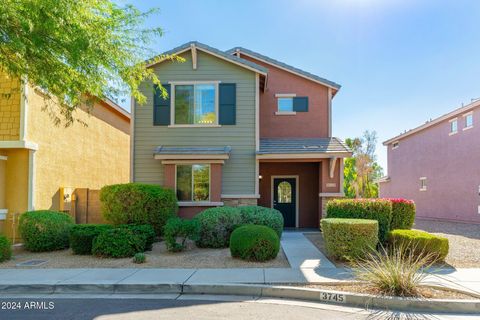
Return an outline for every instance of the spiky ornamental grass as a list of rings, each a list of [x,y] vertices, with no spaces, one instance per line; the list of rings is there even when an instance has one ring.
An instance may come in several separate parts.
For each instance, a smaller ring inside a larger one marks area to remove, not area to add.
[[[357,279],[364,282],[371,289],[384,295],[388,295],[406,297],[414,297],[419,296],[419,286],[428,274],[424,271],[432,266],[433,262],[431,254],[415,254],[413,250],[407,249],[407,246],[392,247],[389,251],[382,247],[379,251],[375,251],[368,254],[366,258],[355,263],[354,270]]]

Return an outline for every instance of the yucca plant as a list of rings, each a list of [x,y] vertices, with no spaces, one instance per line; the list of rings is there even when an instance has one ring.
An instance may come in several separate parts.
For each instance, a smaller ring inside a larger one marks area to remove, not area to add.
[[[389,295],[407,297],[419,296],[418,287],[428,274],[424,271],[432,265],[433,261],[431,254],[427,253],[423,254],[415,254],[415,250],[407,249],[407,245],[400,245],[387,250],[381,246],[380,250],[369,253],[365,259],[362,259],[355,263],[354,270],[357,279],[363,282],[373,290],[385,295]]]

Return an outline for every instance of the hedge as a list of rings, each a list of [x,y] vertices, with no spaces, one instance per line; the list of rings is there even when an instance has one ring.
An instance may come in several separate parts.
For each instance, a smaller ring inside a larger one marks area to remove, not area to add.
[[[153,248],[153,243],[157,241],[157,236],[153,226],[146,224],[142,224],[138,225],[134,224],[130,224],[126,225],[121,225],[118,227],[128,229],[134,233],[135,234],[145,237],[146,241],[145,247],[143,251],[151,251]]]
[[[415,219],[416,209],[414,201],[401,198],[390,198],[386,200],[389,200],[392,204],[392,217],[390,229],[392,230],[399,229],[412,229]]]
[[[383,199],[338,199],[327,202],[327,218],[367,219],[378,221],[378,237],[380,242],[383,243],[387,240],[389,231],[391,230],[390,225],[392,217],[392,205],[391,201]]]
[[[272,208],[268,208],[259,206],[241,206],[237,208],[239,209],[242,217],[242,224],[247,224],[262,225],[267,226],[273,229],[277,234],[280,239],[283,231],[284,224],[284,220],[282,214],[277,210]]]
[[[339,260],[351,261],[360,258],[365,258],[367,253],[371,250],[375,250],[378,243],[378,221],[366,219],[353,219],[331,218],[326,218],[321,220],[322,233],[325,243],[325,247],[328,255],[333,258]]]
[[[127,228],[112,228],[114,229],[107,230],[103,232],[95,238],[93,242],[92,253],[97,256],[117,258],[132,257],[139,252],[143,252],[145,248],[146,240],[145,236],[136,234]]]
[[[280,241],[276,231],[269,227],[261,225],[245,225],[235,229],[231,234],[230,243],[230,250],[232,257],[240,258],[240,259],[252,261],[260,261],[260,262],[274,259],[278,254],[280,246]]]
[[[129,183],[125,184],[119,184],[102,187],[100,194],[100,199],[102,203],[102,211],[104,219],[114,225],[129,224],[149,224],[153,226],[157,234],[160,235],[167,220],[171,217],[175,216],[178,210],[178,206],[176,196],[173,190],[169,189],[165,189],[157,185],[153,185],[136,183]]]
[[[70,246],[74,254],[87,255],[92,254],[92,247],[94,239],[101,233],[112,228],[112,225],[100,224],[79,224],[73,226],[70,231]]]
[[[26,212],[20,216],[19,227],[19,231],[24,243],[25,249],[34,252],[50,251],[68,248],[69,244],[69,233],[74,224],[72,219],[69,215],[60,212],[45,210]]]
[[[412,250],[417,255],[431,255],[433,261],[444,261],[449,251],[449,242],[447,238],[435,235],[424,231],[416,230],[392,230],[389,235],[389,244],[395,247],[401,247],[408,250]]]
[[[197,246],[200,247],[221,248],[228,247],[231,233],[236,227],[242,224],[242,217],[239,209],[232,207],[216,207],[207,209],[198,214],[194,219],[199,223],[199,236],[196,242]]]
[[[189,220],[178,218],[180,217],[175,217],[168,220],[164,229],[164,237],[166,244],[167,250],[174,252],[181,251],[185,249],[185,243],[187,239],[198,240],[200,229],[199,221],[196,219]],[[177,238],[180,238],[180,242],[177,242]]]
[[[12,255],[12,250],[10,241],[4,235],[0,235],[0,262],[2,262],[6,261],[10,259]]]

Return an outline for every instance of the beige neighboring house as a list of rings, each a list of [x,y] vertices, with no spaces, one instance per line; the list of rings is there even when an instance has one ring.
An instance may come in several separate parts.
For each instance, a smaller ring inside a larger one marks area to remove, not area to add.
[[[10,77],[4,73],[0,73],[0,233],[5,234],[10,238],[19,238],[16,228],[20,214],[28,210],[49,209],[69,211],[73,193],[76,188],[85,188],[98,189],[105,185],[128,182],[130,173],[129,165],[130,135],[130,114],[112,101],[104,100],[96,103],[90,113],[86,112],[86,107],[75,111],[74,117],[84,121],[87,127],[75,122],[71,127],[55,126],[49,114],[41,109],[45,106],[45,92],[30,84],[24,85],[17,79]]]

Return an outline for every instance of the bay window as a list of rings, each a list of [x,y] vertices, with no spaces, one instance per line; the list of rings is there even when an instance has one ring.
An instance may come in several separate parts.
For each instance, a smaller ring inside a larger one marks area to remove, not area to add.
[[[187,202],[210,201],[210,164],[194,164],[192,165],[176,165],[176,190],[178,201],[183,202]]]

